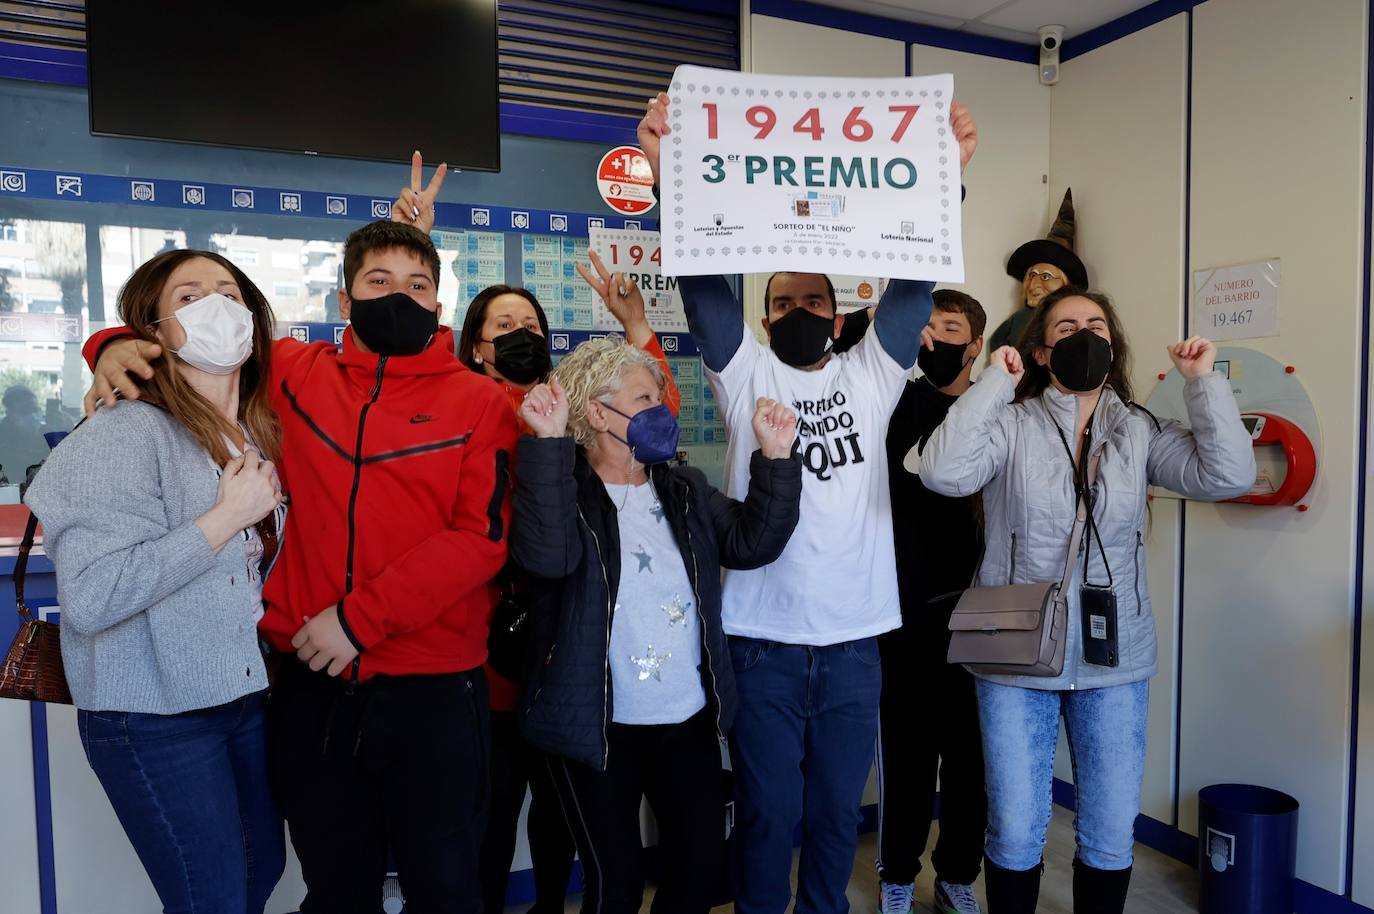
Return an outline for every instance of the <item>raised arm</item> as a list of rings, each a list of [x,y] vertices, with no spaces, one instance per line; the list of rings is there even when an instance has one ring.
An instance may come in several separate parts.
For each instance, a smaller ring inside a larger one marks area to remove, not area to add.
[[[744,502],[739,502],[712,488],[709,499],[710,515],[716,535],[721,563],[724,567],[744,570],[758,568],[775,561],[784,550],[797,524],[802,487],[801,460],[793,451],[796,434],[796,415],[784,405],[772,400],[759,398],[752,425],[760,447],[751,457],[749,486]]]
[[[915,363],[921,343],[921,335],[929,320],[933,307],[932,295],[934,283],[924,281],[892,279],[888,283],[873,317],[873,326],[879,341],[888,355],[904,369],[910,369]]]
[[[511,560],[532,575],[555,580],[570,576],[582,562],[582,545],[578,526],[577,485],[574,475],[577,445],[567,433],[568,409],[566,392],[555,376],[546,384],[536,386],[527,394],[520,411],[521,417],[535,434],[522,436],[519,442],[510,553]]]
[[[681,276],[678,280],[690,331],[707,367],[713,371],[723,371],[743,343],[745,332],[742,307],[723,276]],[[666,93],[661,93],[648,101],[646,113],[638,127],[638,139],[653,172],[656,185],[658,180],[661,138],[671,132],[668,122],[669,99]]]
[[[1252,441],[1240,418],[1240,413],[1228,381],[1213,369],[1215,351],[1213,343],[1195,336],[1168,348],[1171,357],[1185,379],[1184,395],[1191,431],[1174,422],[1162,423],[1151,441],[1147,467],[1148,480],[1193,499],[1213,501],[1236,497],[1249,491],[1254,484],[1256,471]]]
[[[575,264],[578,273],[598,295],[612,314],[620,322],[627,343],[648,352],[659,363],[664,379],[663,402],[674,416],[679,415],[681,396],[672,375],[671,368],[647,318],[643,294],[636,284],[623,273],[610,273],[595,250],[588,251],[594,272],[588,270],[580,263]]]

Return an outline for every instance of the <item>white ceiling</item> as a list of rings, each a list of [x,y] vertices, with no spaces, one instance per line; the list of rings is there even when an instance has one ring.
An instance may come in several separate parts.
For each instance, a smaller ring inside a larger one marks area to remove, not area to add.
[[[1064,25],[1066,39],[1083,33],[1148,5],[1151,0],[814,0],[824,5],[1021,43],[1038,44],[1038,27],[1046,25]]]

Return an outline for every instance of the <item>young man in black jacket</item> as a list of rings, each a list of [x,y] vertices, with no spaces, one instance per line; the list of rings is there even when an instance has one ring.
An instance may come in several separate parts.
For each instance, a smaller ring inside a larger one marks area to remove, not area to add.
[[[970,585],[981,556],[981,529],[975,498],[954,499],[928,492],[919,478],[920,453],[959,395],[970,387],[972,367],[982,350],[986,316],[976,299],[955,290],[934,291],[933,309],[917,362],[924,376],[908,382],[890,423],[886,441],[903,627],[879,638],[883,672],[878,756],[880,797],[879,867],[883,914],[912,911],[912,893],[933,816],[938,774],[940,790],[940,834],[931,860],[936,873],[935,910],[941,914],[977,914],[980,909],[971,889],[981,867],[986,816],[981,740],[973,679],[964,668],[946,663],[949,640],[947,625],[959,593]]]

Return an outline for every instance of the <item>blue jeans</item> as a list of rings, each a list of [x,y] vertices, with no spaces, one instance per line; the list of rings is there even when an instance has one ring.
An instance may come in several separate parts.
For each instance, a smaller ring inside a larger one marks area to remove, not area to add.
[[[1148,681],[1098,689],[1051,691],[1007,686],[979,679],[977,685],[989,807],[986,858],[1003,869],[1022,871],[1040,866],[1051,816],[1053,771],[1061,713],[1065,721],[1075,780],[1077,858],[1086,865],[1101,870],[1123,870],[1133,865],[1134,823],[1139,812],[1145,753],[1148,700]]]
[[[77,713],[80,737],[88,759],[168,914],[261,914],[286,864],[283,823],[269,788],[265,736],[265,691],[215,707],[172,715],[81,710]]]
[[[853,872],[863,791],[873,762],[878,729],[881,674],[877,642],[874,638],[822,647],[804,646],[733,637],[729,638],[738,691],[738,713],[729,742],[735,785],[738,888],[735,909],[740,914],[783,914],[791,898],[790,875],[794,833],[799,822],[803,830],[795,914],[845,914],[850,908],[844,892]]]

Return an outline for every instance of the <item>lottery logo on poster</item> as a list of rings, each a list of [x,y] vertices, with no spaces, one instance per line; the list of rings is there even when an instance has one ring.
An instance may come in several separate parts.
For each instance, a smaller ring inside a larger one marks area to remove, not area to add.
[[[949,74],[901,79],[857,79],[774,76],[683,66],[676,71],[670,87],[670,133],[663,138],[659,168],[665,206],[663,264],[668,275],[752,272],[788,269],[959,282],[964,278],[961,235],[959,146],[950,123],[954,80]]]

